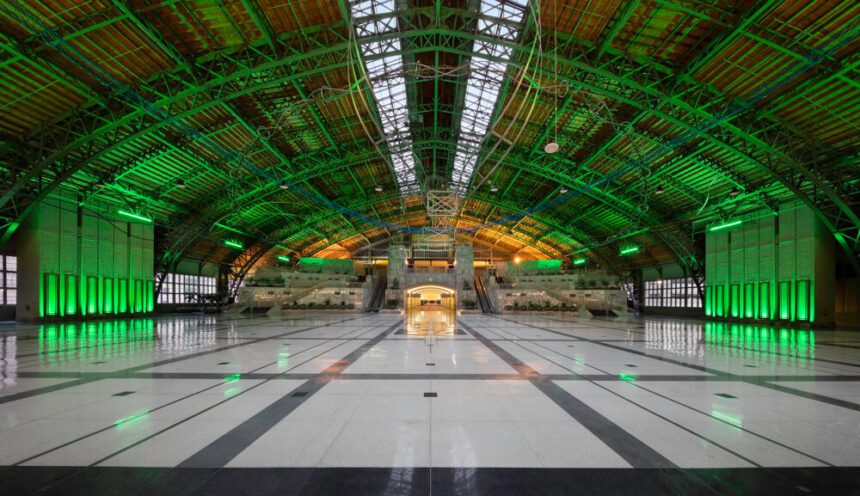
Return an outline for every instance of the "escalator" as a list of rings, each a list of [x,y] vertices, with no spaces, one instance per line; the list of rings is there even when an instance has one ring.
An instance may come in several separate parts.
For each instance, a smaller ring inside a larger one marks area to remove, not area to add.
[[[474,271],[474,280],[477,299],[482,312],[486,314],[496,313],[488,294],[481,275],[478,271]]]
[[[385,291],[387,287],[387,278],[385,275],[381,275],[377,278],[371,299],[365,312],[371,312],[378,313],[385,297]]]

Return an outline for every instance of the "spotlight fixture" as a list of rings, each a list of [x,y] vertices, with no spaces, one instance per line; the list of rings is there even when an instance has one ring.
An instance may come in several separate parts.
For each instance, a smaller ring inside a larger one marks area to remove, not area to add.
[[[284,190],[289,189],[289,186],[286,181],[281,181],[279,184],[279,188]]]
[[[494,184],[491,184],[490,188],[491,192],[496,192],[498,191],[498,187]]]
[[[554,154],[558,152],[559,150],[559,144],[556,142],[552,141],[552,142],[547,143],[544,148],[545,153],[550,154]]]
[[[175,186],[178,188],[182,189],[186,188],[186,184],[184,180],[182,179],[177,179],[175,183]]]
[[[560,194],[564,194],[568,193],[569,189],[565,187],[567,186],[562,186],[560,189]]]
[[[101,180],[100,180],[95,183],[95,187],[99,188],[101,189],[106,188],[107,185],[105,181]]]
[[[381,192],[383,191],[383,187],[380,185],[376,185],[374,189],[375,189],[376,192]]]
[[[735,187],[729,192],[729,196],[733,197],[737,197],[740,193],[740,191],[739,189]]]
[[[658,195],[662,195],[665,191],[662,185],[658,185],[656,189],[655,190],[655,194]]]

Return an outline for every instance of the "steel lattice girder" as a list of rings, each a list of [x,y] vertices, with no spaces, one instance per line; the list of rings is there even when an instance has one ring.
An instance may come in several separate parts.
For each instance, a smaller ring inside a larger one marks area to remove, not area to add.
[[[585,73],[606,76],[644,94],[641,101],[607,91],[603,88],[593,86],[593,90],[655,113],[662,113],[663,108],[678,115],[678,124],[690,127],[679,119],[693,117],[706,118],[699,109],[679,96],[695,94],[723,98],[700,85],[697,89],[691,81],[677,86],[681,89],[662,94],[659,90],[671,86],[670,77],[663,74],[654,66],[645,71],[630,70],[631,62],[613,56],[600,58],[591,63],[585,62],[589,58],[577,55],[571,60],[560,59],[559,64]],[[827,192],[821,197],[811,201],[825,218],[839,220],[831,226],[835,232],[850,232],[857,227],[856,217],[841,195],[832,191],[837,181],[819,176],[781,152],[784,148],[757,138],[773,124],[772,117],[754,113],[748,128],[728,124],[709,134],[714,134],[718,131],[727,134],[722,144],[733,140],[752,154],[744,154],[752,163],[762,164],[752,156],[778,155],[779,160],[773,163],[775,178],[787,183],[784,173],[785,169],[800,171],[798,178],[807,178],[799,184],[804,187],[813,179],[817,182],[815,190]],[[59,151],[37,165],[36,170],[41,170],[100,136],[114,136],[121,126],[136,124],[141,131],[134,136],[139,137],[151,131],[154,126],[147,123],[146,116],[130,113],[116,120],[108,120],[108,125],[97,130],[92,125],[105,121],[105,117],[93,114],[93,107],[75,112],[64,125],[43,130],[44,143],[64,143],[63,136],[69,137],[81,129],[84,134],[77,134],[83,141]],[[201,84],[224,96],[222,90],[236,82],[252,83],[249,71],[280,67],[278,61],[265,54],[263,48],[252,48],[239,54],[227,56],[218,53],[213,57],[229,64],[223,67],[235,68],[234,72],[222,73]],[[316,50],[313,56],[307,57],[297,54],[286,57],[301,66],[300,62],[316,62],[315,67],[301,74],[307,74],[311,71],[323,72],[342,65],[337,63],[325,65],[324,56],[333,54],[334,50],[330,47]],[[161,82],[167,91],[160,93],[168,97],[166,103],[178,104],[182,99],[170,91],[174,84],[181,88],[182,75],[175,73],[162,73],[152,84]],[[215,102],[207,102],[197,91],[183,92],[182,98],[189,96],[196,99],[187,105],[187,115],[191,115],[203,106]],[[440,35],[440,29],[424,30],[411,30],[398,35],[409,40]],[[444,36],[454,40],[469,40],[475,37],[462,32],[443,28]],[[408,11],[399,11],[397,15],[405,19],[429,14],[429,9],[412,9]],[[343,39],[342,35],[334,35],[332,29],[324,28],[315,33],[329,33],[319,37],[325,39]],[[447,10],[439,15],[468,19],[469,13]],[[403,50],[412,53],[425,49],[421,47]],[[826,151],[814,154],[819,157],[828,157]],[[794,187],[802,198],[807,194]],[[22,188],[10,189],[11,195]],[[291,80],[297,80],[303,76],[293,76]],[[660,117],[672,117],[668,112]],[[420,47],[420,41],[411,44]]]

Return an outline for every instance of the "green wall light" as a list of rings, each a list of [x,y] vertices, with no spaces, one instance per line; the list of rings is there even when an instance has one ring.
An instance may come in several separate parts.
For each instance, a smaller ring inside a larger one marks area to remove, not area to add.
[[[280,255],[276,257],[278,258],[277,259],[283,262],[288,263],[290,260],[290,256]]]
[[[243,249],[243,244],[239,242],[231,240],[227,240],[223,243],[228,247],[236,249]]]
[[[117,213],[121,216],[140,221],[147,223],[152,223],[153,219],[131,212],[123,210],[118,210]]]
[[[619,255],[631,255],[639,252],[640,248],[638,245],[632,245],[621,249],[619,253],[621,254]]]
[[[573,265],[577,266],[586,264],[588,260],[589,259],[583,258],[578,258],[573,260]]]
[[[739,219],[730,221],[710,227],[709,230],[711,232],[722,230],[741,225],[743,221]]]

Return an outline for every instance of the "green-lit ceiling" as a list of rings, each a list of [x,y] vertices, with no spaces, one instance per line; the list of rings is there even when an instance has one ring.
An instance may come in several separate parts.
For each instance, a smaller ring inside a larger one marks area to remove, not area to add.
[[[474,51],[489,43],[510,50],[489,133],[472,151],[480,158],[451,227],[478,246],[501,253],[568,259],[584,257],[615,269],[675,260],[693,265],[702,255],[701,232],[708,223],[799,200],[813,207],[855,264],[860,250],[860,3],[853,1],[532,0],[512,42],[480,27],[509,22],[481,15],[483,2],[502,0],[396,0],[394,12],[379,11],[371,19],[388,27],[376,34],[357,34],[351,13],[355,2],[327,0],[139,1],[8,0],[0,9],[0,210],[3,245],[13,246],[16,229],[38,201],[63,190],[77,191],[83,204],[110,204],[155,219],[160,264],[184,258],[243,263],[277,245],[276,254],[354,253],[400,239],[429,225],[423,191],[447,186],[453,172]],[[391,157],[403,150],[382,135],[381,112],[365,70],[377,57],[362,52],[362,45],[393,40],[386,55],[398,57],[405,86],[406,122],[417,181],[402,194],[392,170]],[[633,256],[619,257],[620,246],[642,246]],[[543,146],[554,140],[560,152],[547,155]],[[239,240],[244,250],[226,248],[225,239]]]

